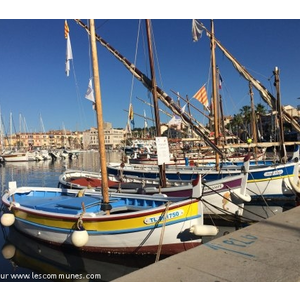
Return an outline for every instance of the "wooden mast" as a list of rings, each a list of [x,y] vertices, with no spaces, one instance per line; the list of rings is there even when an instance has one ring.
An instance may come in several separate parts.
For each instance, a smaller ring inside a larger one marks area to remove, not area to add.
[[[148,18],[146,21],[147,38],[148,42],[148,47],[150,64],[151,74],[152,88],[152,92],[154,104],[155,123],[156,125],[156,136],[159,137],[161,136],[160,118],[159,115],[158,103],[157,90],[155,73],[154,66],[153,51],[152,47],[151,32],[150,20]],[[162,187],[166,187],[165,168],[165,164],[161,165],[159,165],[160,183],[161,188]]]
[[[249,82],[249,88],[251,104],[251,120],[252,130],[253,142],[255,145],[257,145],[258,140],[257,137],[257,131],[256,116],[254,102],[253,95],[252,84],[253,83]],[[257,157],[257,146],[256,146],[254,148],[254,158],[256,161]]]
[[[157,93],[159,98],[163,103],[165,105],[174,113],[181,116],[182,119],[193,126],[194,126],[194,130],[197,134],[203,138],[204,142],[208,145],[222,157],[224,157],[223,153],[207,136],[203,131],[202,125],[200,128],[198,124],[194,124],[192,119],[186,114],[181,114],[181,108],[174,106],[173,100],[167,93],[157,86],[156,87]],[[152,83],[150,79],[144,74],[131,62],[127,58],[120,54],[120,52],[115,49],[102,38],[96,34],[97,41],[104,47],[124,65],[149,91],[152,91]],[[88,32],[90,32],[90,29],[83,22],[78,19],[75,19],[76,22]],[[210,33],[207,31],[208,35]]]
[[[277,95],[277,108],[279,127],[279,135],[280,153],[281,159],[284,164],[287,160],[287,155],[284,140],[283,118],[283,113],[281,105],[280,91],[279,78],[279,71],[278,67],[275,67],[275,69],[273,72],[273,73],[275,76],[275,84]]]
[[[99,74],[98,61],[96,41],[95,28],[95,24],[93,19],[91,19],[90,22],[91,49],[92,53],[92,61],[94,81],[95,93],[95,99],[97,120],[99,149],[101,168],[101,174],[102,190],[101,188],[104,203],[109,204],[108,183],[105,147],[104,131],[102,109],[101,95],[100,84],[100,78]],[[101,208],[109,215],[109,205],[105,205]]]
[[[219,102],[217,98],[217,94],[216,75],[216,69],[215,48],[215,44],[214,27],[214,23],[212,19],[211,21],[211,52],[212,78],[213,105],[214,109],[213,111],[214,115],[214,136],[215,144],[218,148],[219,146],[219,135],[218,108],[218,104]],[[219,160],[220,160],[218,151],[217,153],[216,151],[216,168],[218,171],[220,166],[219,164]]]

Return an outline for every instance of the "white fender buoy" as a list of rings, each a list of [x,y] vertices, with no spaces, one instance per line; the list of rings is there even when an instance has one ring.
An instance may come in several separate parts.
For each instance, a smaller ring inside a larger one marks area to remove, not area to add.
[[[13,258],[15,254],[16,250],[15,246],[11,244],[9,244],[5,245],[2,249],[2,254],[4,258],[8,260]]]
[[[12,223],[13,225],[15,221],[15,217],[14,214],[10,213],[4,213],[1,217],[1,223],[3,226],[7,226],[7,227],[12,225]]]
[[[250,202],[251,200],[251,196],[248,194],[243,194],[237,191],[235,191],[231,193],[232,196],[232,193],[234,198],[234,196],[238,198],[237,199],[243,202]]]
[[[297,183],[294,183],[293,179],[291,177],[287,178],[289,179],[289,182],[292,188],[295,193],[300,194],[300,182],[298,178]]]
[[[80,247],[84,246],[87,242],[89,237],[87,231],[85,230],[76,230],[72,233],[71,238],[71,240],[74,246],[79,247]]]
[[[219,230],[216,226],[210,225],[193,225],[190,229],[190,233],[194,234],[198,236],[214,236],[218,234]]]

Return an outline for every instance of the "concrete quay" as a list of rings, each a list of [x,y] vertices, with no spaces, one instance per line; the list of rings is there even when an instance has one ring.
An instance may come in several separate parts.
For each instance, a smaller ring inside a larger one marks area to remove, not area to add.
[[[292,209],[264,220],[252,225],[212,240],[196,248],[169,257],[158,262],[114,280],[114,282],[300,282],[300,206]]]

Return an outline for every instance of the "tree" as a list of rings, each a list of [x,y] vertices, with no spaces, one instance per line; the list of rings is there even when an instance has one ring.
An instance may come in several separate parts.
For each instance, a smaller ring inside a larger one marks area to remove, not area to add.
[[[248,127],[251,121],[251,107],[249,106],[243,106],[240,110],[240,112],[243,118],[245,127],[244,129],[247,131],[248,131]]]
[[[232,131],[235,135],[239,136],[241,131],[241,128],[244,123],[243,122],[243,118],[242,114],[235,114],[232,119],[230,123],[231,125]]]
[[[255,114],[257,118],[257,120],[255,120],[259,125],[259,130],[262,137],[263,135],[262,120],[262,116],[266,115],[266,110],[265,106],[259,103],[255,107]]]

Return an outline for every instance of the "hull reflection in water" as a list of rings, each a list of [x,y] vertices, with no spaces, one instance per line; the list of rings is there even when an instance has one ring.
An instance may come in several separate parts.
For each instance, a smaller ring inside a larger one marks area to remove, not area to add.
[[[75,249],[65,250],[43,243],[26,236],[18,231],[14,227],[10,227],[9,232],[5,239],[6,241],[2,248],[2,253],[3,257],[12,263],[12,267],[11,274],[21,275],[17,268],[24,268],[32,271],[22,277],[17,275],[13,280],[13,276],[7,277],[5,281],[42,281],[65,282],[72,281],[95,282],[109,282],[120,277],[151,264],[155,262],[156,257],[153,255],[129,256],[101,254],[97,253],[80,252]]]

